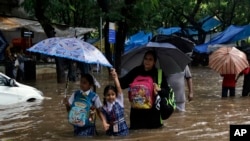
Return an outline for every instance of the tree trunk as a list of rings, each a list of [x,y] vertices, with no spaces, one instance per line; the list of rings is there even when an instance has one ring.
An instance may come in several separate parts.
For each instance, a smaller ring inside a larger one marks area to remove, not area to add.
[[[56,58],[55,60],[56,62],[56,66],[57,80],[58,83],[65,83],[66,80],[65,79],[66,75],[65,77],[64,66],[64,59],[60,58]]]
[[[44,30],[44,31],[48,38],[55,37],[55,32],[53,27],[52,27],[50,22],[48,18],[44,16],[45,9],[44,8],[43,0],[36,0],[35,5],[35,15],[41,25]],[[65,81],[65,75],[63,65],[63,59],[59,58],[56,58],[56,65],[57,81],[59,83],[64,83]]]
[[[127,30],[127,26],[126,22],[120,21],[118,24],[118,29],[116,37],[117,40],[115,48],[115,67],[118,74],[122,73],[121,72],[121,57],[124,52],[124,46]]]

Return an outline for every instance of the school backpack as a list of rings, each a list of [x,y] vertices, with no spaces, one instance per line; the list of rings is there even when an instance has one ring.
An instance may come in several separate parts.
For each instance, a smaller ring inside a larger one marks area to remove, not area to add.
[[[72,104],[71,108],[69,112],[68,119],[69,123],[70,123],[75,126],[82,127],[84,127],[93,126],[95,121],[95,109],[93,105],[94,102],[91,100],[95,97],[95,93],[91,92],[87,95],[83,95],[81,91],[79,90],[75,92],[75,95],[74,100]]]
[[[153,81],[152,77],[148,76],[137,76],[134,80],[130,85],[128,94],[130,103],[132,108],[141,109],[151,109],[153,105],[154,101],[153,92],[154,88],[153,85]]]
[[[161,118],[164,120],[168,119],[172,114],[176,108],[176,104],[175,97],[173,89],[169,86],[167,87],[169,88],[165,91],[167,91],[165,95],[163,96],[165,97],[161,97],[160,104],[160,108]],[[162,81],[162,70],[160,69],[158,69],[158,85],[160,88]]]

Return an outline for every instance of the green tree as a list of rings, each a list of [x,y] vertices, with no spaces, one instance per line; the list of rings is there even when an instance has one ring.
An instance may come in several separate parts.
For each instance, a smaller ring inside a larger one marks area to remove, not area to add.
[[[61,0],[25,0],[22,4],[25,10],[29,13],[31,17],[35,17],[39,21],[43,28],[48,38],[53,37],[55,37],[55,33],[54,29],[51,24],[52,23],[67,24],[65,25],[76,27],[84,27],[92,25],[96,26],[99,22],[98,23],[99,16],[98,16],[100,12],[98,8],[97,4],[90,0],[85,0],[85,2],[83,2],[79,0],[65,0],[67,1]],[[57,81],[59,83],[64,83],[65,81],[65,76],[63,64],[63,59],[59,58],[56,58]]]
[[[66,24],[70,26],[99,27],[99,17],[102,16],[105,20],[106,24],[104,32],[106,38],[105,45],[105,52],[108,58],[112,63],[110,45],[108,42],[108,22],[116,22],[118,26],[117,37],[117,41],[115,45],[115,66],[119,71],[120,57],[124,49],[124,44],[126,36],[132,35],[140,30],[155,32],[157,28],[162,26],[167,27],[178,26],[182,28],[182,35],[188,37],[197,43],[195,44],[200,44],[204,43],[206,35],[215,32],[222,31],[231,24],[240,25],[249,24],[250,17],[250,13],[242,11],[247,11],[250,4],[250,0],[174,0],[102,0],[44,0],[38,5],[42,7],[40,13],[43,13],[44,17],[47,17],[47,21],[57,23]],[[218,28],[207,32],[202,29],[202,24],[199,20],[209,15],[217,17],[223,24]],[[34,3],[40,0],[25,0],[23,5],[29,13],[35,15],[35,7]],[[198,32],[198,39],[194,39],[192,34],[190,36],[186,30],[188,28],[192,28]],[[47,35],[51,29],[48,28]]]

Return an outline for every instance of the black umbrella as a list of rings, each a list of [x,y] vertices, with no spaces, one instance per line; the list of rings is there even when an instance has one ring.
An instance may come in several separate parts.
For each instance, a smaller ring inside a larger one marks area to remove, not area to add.
[[[189,39],[174,35],[158,35],[154,36],[151,40],[151,42],[155,42],[164,43],[164,42],[172,44],[182,51],[182,52],[187,53],[188,53],[192,52],[195,45],[192,41],[189,40]]]

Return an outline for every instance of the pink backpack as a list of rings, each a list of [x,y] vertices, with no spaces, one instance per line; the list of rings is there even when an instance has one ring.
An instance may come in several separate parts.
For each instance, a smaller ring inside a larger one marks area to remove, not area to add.
[[[129,92],[129,100],[131,104],[132,108],[141,109],[151,109],[153,105],[154,101],[153,91],[154,89],[153,85],[153,81],[152,77],[148,76],[137,76],[134,80],[130,85]]]

